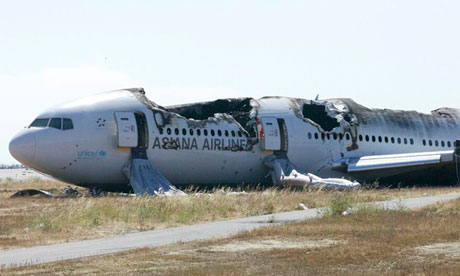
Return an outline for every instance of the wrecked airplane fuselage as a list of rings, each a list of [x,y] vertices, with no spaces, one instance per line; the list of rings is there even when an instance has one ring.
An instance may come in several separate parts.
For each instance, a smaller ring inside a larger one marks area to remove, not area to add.
[[[385,177],[397,177],[395,181],[402,182],[414,175],[429,172],[430,180],[439,176],[439,171],[455,180],[454,157],[455,142],[460,136],[460,112],[456,109],[444,108],[425,114],[412,111],[401,111],[367,108],[349,99],[310,100],[282,97],[223,99],[214,101],[163,107],[149,100],[142,89],[127,89],[98,95],[62,106],[42,113],[33,124],[10,143],[10,150],[17,159],[30,167],[67,182],[86,187],[98,187],[105,190],[130,190],[126,176],[121,170],[131,157],[130,148],[144,149],[148,159],[159,173],[174,185],[205,184],[233,184],[270,182],[268,175],[271,169],[263,163],[270,155],[290,161],[296,172],[307,174],[311,173],[322,178],[341,178],[371,181]],[[72,128],[65,130],[62,124],[59,130],[51,126],[51,120],[72,121]],[[33,149],[32,155],[24,151],[29,148]]]
[[[194,141],[182,140],[178,137],[154,141],[154,148],[171,149],[178,149],[246,151],[262,156],[267,153],[284,154],[295,164],[303,170],[317,174],[323,177],[351,177],[346,171],[346,162],[352,158],[370,155],[401,154],[417,152],[454,149],[455,141],[460,135],[460,112],[456,109],[444,108],[425,114],[413,111],[402,111],[383,109],[371,109],[358,104],[349,99],[309,100],[281,97],[267,97],[259,99],[248,98],[234,99],[221,99],[216,101],[158,108],[154,112],[160,134],[174,135],[179,136],[188,134],[198,136],[210,127],[210,136],[217,141],[205,141],[201,146]],[[265,148],[263,142],[266,138],[261,120],[266,117],[272,117],[279,121],[278,131],[282,146],[274,150]],[[354,175],[354,179],[367,180],[377,179],[388,175],[388,173],[380,175],[376,173],[377,177],[368,177],[364,175]],[[212,131],[215,127],[224,129]],[[234,141],[232,137],[242,138]]]

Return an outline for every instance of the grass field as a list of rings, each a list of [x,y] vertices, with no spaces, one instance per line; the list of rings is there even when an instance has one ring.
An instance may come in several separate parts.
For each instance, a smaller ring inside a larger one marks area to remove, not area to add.
[[[229,190],[217,190],[204,193],[190,193],[185,196],[163,197],[135,197],[111,196],[94,198],[90,197],[64,198],[8,198],[17,190],[29,188],[42,188],[58,193],[68,184],[52,181],[34,179],[25,181],[0,180],[0,249],[6,249],[64,242],[68,241],[98,238],[133,232],[226,219],[260,215],[299,209],[299,202],[311,208],[336,204],[336,209],[345,208],[352,203],[374,201],[402,197],[408,197],[460,191],[460,188],[379,189],[375,190],[343,191],[326,191],[318,190],[296,191],[271,188],[263,191],[252,190],[245,193],[233,193]]]
[[[101,274],[106,275],[300,275],[460,275],[460,199],[414,211],[401,209],[394,211],[382,210],[375,207],[362,207],[350,215],[344,216],[331,214],[321,218],[290,224],[268,227],[226,238],[199,242],[183,243],[163,247],[139,249],[100,257],[94,257],[27,267],[13,268],[1,271],[5,274],[38,275],[54,274],[61,275]]]

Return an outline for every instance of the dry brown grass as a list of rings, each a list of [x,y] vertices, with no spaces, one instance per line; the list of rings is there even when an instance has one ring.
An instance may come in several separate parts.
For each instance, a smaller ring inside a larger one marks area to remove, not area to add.
[[[242,233],[232,237],[201,242],[186,243],[156,248],[135,250],[104,256],[26,267],[3,270],[5,274],[41,275],[48,274],[72,275],[89,274],[123,275],[130,274],[169,275],[460,275],[460,227],[460,199],[448,203],[435,205],[416,211],[385,211],[366,207],[348,216],[330,216],[298,223],[275,226]],[[430,251],[425,248],[437,248]]]
[[[60,192],[67,184],[57,182],[34,179],[18,182],[7,180],[0,181],[0,221],[0,249],[6,249],[56,243],[77,240],[107,237],[123,233],[140,231],[226,219],[267,214],[298,209],[299,203],[303,203],[310,208],[325,206],[336,199],[344,198],[353,202],[364,202],[389,199],[399,197],[408,197],[460,191],[460,188],[387,189],[375,190],[345,191],[344,192],[315,190],[311,191],[303,191],[281,190],[272,188],[264,191],[252,191],[245,194],[233,195],[225,191],[218,190],[202,194],[190,194],[186,196],[166,197],[127,197],[113,196],[94,198],[87,197],[71,198],[7,198],[19,189],[32,188],[40,188]]]

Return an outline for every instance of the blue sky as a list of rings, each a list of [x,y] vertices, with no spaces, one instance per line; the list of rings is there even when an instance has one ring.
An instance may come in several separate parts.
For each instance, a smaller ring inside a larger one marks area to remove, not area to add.
[[[458,107],[460,102],[460,38],[458,34],[460,1],[206,1],[0,1],[0,151],[0,163],[14,163],[8,151],[8,142],[16,132],[31,122],[40,111],[63,102],[94,93],[128,87],[144,87],[150,99],[162,105],[208,100],[225,97],[280,95],[307,98],[350,97],[367,106],[417,110],[426,112],[442,106]]]

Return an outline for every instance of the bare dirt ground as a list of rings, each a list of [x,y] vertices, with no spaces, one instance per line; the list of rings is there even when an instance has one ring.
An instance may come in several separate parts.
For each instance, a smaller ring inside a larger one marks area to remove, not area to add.
[[[67,184],[43,179],[29,179],[24,181],[0,180],[0,250],[72,241],[105,237],[127,233],[234,218],[253,216],[300,209],[299,202],[310,208],[328,206],[340,199],[346,199],[338,202],[340,206],[345,200],[346,204],[428,195],[460,191],[460,188],[433,188],[387,189],[348,191],[330,191],[315,190],[297,191],[277,189],[273,188],[261,191],[254,190],[235,194],[232,190],[217,190],[204,193],[190,193],[186,196],[164,197],[131,197],[111,195],[106,197],[46,198],[35,197],[27,198],[8,198],[16,191],[29,188],[40,188],[59,194]]]
[[[199,242],[183,243],[163,247],[139,249],[110,255],[26,267],[12,268],[1,271],[5,274],[34,275],[54,274],[59,275],[101,274],[106,275],[136,275],[140,274],[157,275],[460,275],[460,199],[414,211],[403,210],[391,211],[364,207],[347,216],[332,215],[298,223],[268,227],[226,238]]]

